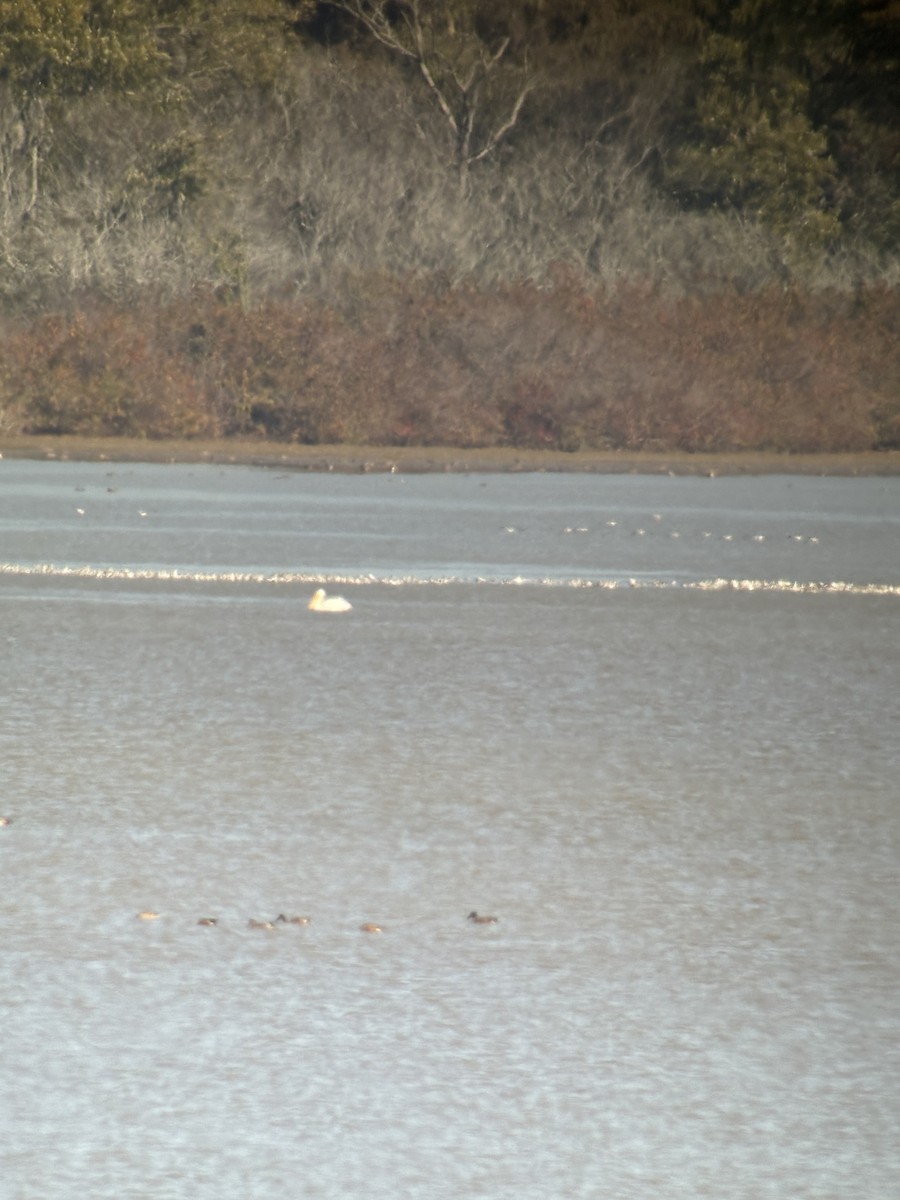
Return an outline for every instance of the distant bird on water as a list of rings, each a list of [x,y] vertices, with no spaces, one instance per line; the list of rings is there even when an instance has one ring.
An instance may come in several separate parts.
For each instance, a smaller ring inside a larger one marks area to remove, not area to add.
[[[309,917],[296,915],[289,917],[282,913],[275,918],[275,923],[289,924],[293,924],[301,926],[309,925],[311,920]]]
[[[383,932],[382,927],[370,922],[368,922],[361,925],[360,929],[362,932],[374,934]]]
[[[137,918],[141,920],[155,920],[159,918],[159,913],[152,910],[145,910],[137,913]]]
[[[328,596],[324,589],[318,589],[313,595],[308,604],[308,609],[313,611],[334,612],[344,612],[349,610],[353,607],[346,599],[340,596]]]
[[[468,914],[467,920],[477,924],[489,924],[498,923],[498,919],[496,916],[480,915],[477,912],[473,911]]]

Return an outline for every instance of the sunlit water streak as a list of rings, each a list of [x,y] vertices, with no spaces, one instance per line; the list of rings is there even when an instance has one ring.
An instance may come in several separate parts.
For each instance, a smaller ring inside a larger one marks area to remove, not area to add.
[[[708,591],[760,591],[811,594],[842,594],[900,596],[900,585],[835,581],[810,581],[718,578],[705,580],[637,579],[600,579],[479,575],[473,578],[457,575],[440,576],[351,574],[282,572],[272,574],[232,571],[213,572],[122,567],[60,566],[50,563],[29,564],[0,562],[0,574],[15,576],[42,576],[78,579],[228,584],[245,583],[273,585],[326,584],[405,586],[414,585],[442,586],[464,584],[488,584],[504,586],[527,586],[614,589],[620,588],[673,589]]]

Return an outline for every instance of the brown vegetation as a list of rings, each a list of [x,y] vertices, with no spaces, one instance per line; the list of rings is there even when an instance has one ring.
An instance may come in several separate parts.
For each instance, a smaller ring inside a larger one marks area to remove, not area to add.
[[[208,291],[159,304],[151,299],[124,308],[96,301],[69,314],[39,317],[6,330],[0,371],[0,426],[6,433],[175,438],[255,437],[308,445],[346,443],[397,446],[517,447],[573,451],[591,449],[716,451],[765,450],[810,453],[900,447],[900,314],[895,293],[876,288],[849,294],[766,291],[675,298],[649,286],[593,289],[560,271],[555,285],[436,289],[420,281],[368,278],[353,289],[353,303],[341,308],[274,299],[248,309]]]
[[[288,444],[352,443],[556,449],[830,451],[900,446],[898,66],[891,48],[896,5],[831,1],[790,11],[773,0],[719,6],[692,0],[568,0],[529,6],[502,0],[233,0],[116,6],[88,0],[0,0],[0,434],[263,439]]]

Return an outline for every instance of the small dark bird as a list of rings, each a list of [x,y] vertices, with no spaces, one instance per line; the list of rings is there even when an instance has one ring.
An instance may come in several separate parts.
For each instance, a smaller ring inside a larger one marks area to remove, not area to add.
[[[490,924],[499,922],[497,916],[482,916],[473,911],[468,914],[467,920],[477,924]]]
[[[276,923],[285,923],[303,926],[310,925],[310,917],[296,915],[288,918],[285,914],[281,913],[275,919]]]
[[[198,919],[197,923],[198,926],[216,926],[218,923],[218,918],[213,918],[206,917]]]

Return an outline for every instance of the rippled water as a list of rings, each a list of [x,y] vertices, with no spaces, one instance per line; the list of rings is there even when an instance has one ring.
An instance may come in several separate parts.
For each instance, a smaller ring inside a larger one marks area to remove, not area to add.
[[[1,761],[7,827],[0,827],[3,1059],[0,1075],[0,1180],[14,1199],[479,1197],[496,1200],[560,1197],[882,1200],[900,1177],[898,691],[900,481],[549,476],[310,476],[249,469],[0,462]],[[319,582],[352,600],[349,614],[309,614],[304,604]],[[280,912],[309,914],[309,927],[247,928]],[[497,914],[496,926],[466,923],[470,909]]]

